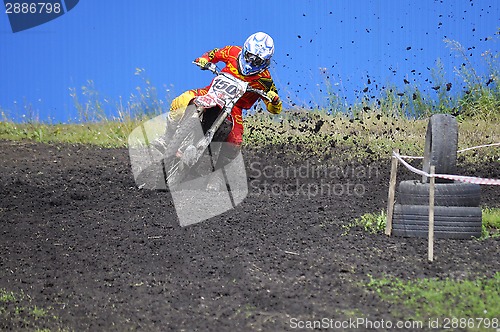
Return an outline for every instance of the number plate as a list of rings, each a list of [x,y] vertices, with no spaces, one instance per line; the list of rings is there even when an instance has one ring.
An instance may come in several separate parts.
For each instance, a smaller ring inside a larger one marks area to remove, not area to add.
[[[210,89],[218,96],[222,98],[236,98],[242,96],[246,90],[247,83],[243,82],[237,82],[223,75],[218,75],[214,80],[212,84]]]

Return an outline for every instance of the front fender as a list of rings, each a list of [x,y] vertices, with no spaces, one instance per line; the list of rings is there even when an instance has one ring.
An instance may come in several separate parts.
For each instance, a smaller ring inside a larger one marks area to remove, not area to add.
[[[195,97],[193,101],[195,105],[202,107],[206,109],[218,106],[222,109],[225,107],[225,103],[223,99],[217,97],[217,96],[206,94],[208,95],[204,95]]]

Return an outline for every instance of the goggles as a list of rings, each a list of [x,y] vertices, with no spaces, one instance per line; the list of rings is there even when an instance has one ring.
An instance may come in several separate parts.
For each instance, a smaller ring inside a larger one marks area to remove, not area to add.
[[[251,53],[247,51],[247,52],[244,53],[244,57],[247,63],[249,63],[254,66],[258,67],[264,65],[266,62],[267,61],[263,59],[258,56]]]

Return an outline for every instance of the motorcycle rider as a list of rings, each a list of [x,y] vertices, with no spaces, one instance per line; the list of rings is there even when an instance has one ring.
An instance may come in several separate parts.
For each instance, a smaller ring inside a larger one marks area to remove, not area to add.
[[[203,69],[211,63],[225,62],[225,67],[221,70],[249,83],[251,87],[265,91],[270,100],[263,100],[268,111],[273,114],[279,114],[282,109],[282,104],[268,68],[274,53],[274,41],[267,33],[257,32],[248,37],[243,46],[226,46],[221,49],[215,48],[194,60]],[[261,97],[257,93],[246,92],[238,101],[232,109],[233,127],[227,138],[219,157],[214,169],[221,169],[237,156],[241,148],[243,128],[242,110],[251,108]],[[167,121],[167,133],[176,127],[188,104],[194,97],[207,94],[210,85],[204,88],[189,90],[181,94],[172,101]],[[207,190],[218,190],[222,184],[220,179],[212,177],[208,183]]]

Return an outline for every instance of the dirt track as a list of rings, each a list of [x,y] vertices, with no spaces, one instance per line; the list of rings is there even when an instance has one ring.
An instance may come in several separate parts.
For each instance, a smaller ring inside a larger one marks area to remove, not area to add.
[[[174,207],[167,193],[140,190],[135,187],[126,149],[104,149],[82,146],[0,142],[3,157],[0,163],[0,257],[0,288],[28,294],[35,305],[46,308],[52,307],[59,320],[46,322],[46,327],[98,331],[240,331],[253,330],[272,331],[291,330],[290,319],[312,320],[326,317],[338,320],[361,317],[377,320],[394,320],[405,316],[405,308],[393,308],[361,285],[372,275],[379,277],[387,274],[404,279],[432,277],[461,279],[493,274],[500,269],[500,250],[500,240],[474,241],[438,240],[435,247],[436,261],[431,264],[426,261],[427,242],[423,240],[370,235],[355,227],[347,235],[342,227],[364,213],[385,210],[390,166],[388,160],[352,165],[359,172],[345,173],[341,178],[318,179],[310,176],[299,180],[305,183],[335,181],[345,188],[349,184],[359,184],[356,194],[306,196],[263,192],[264,181],[278,189],[295,179],[274,176],[254,182],[249,196],[235,209],[208,221],[182,228],[178,225]],[[245,151],[245,162],[259,167],[285,165],[296,169],[306,162],[276,151]],[[500,178],[498,162],[476,169],[463,166],[459,173]],[[500,188],[484,187],[483,204],[500,207]],[[8,320],[0,314],[0,329],[22,329],[23,322]],[[414,177],[401,169],[400,180]],[[249,169],[249,181],[256,180]]]

